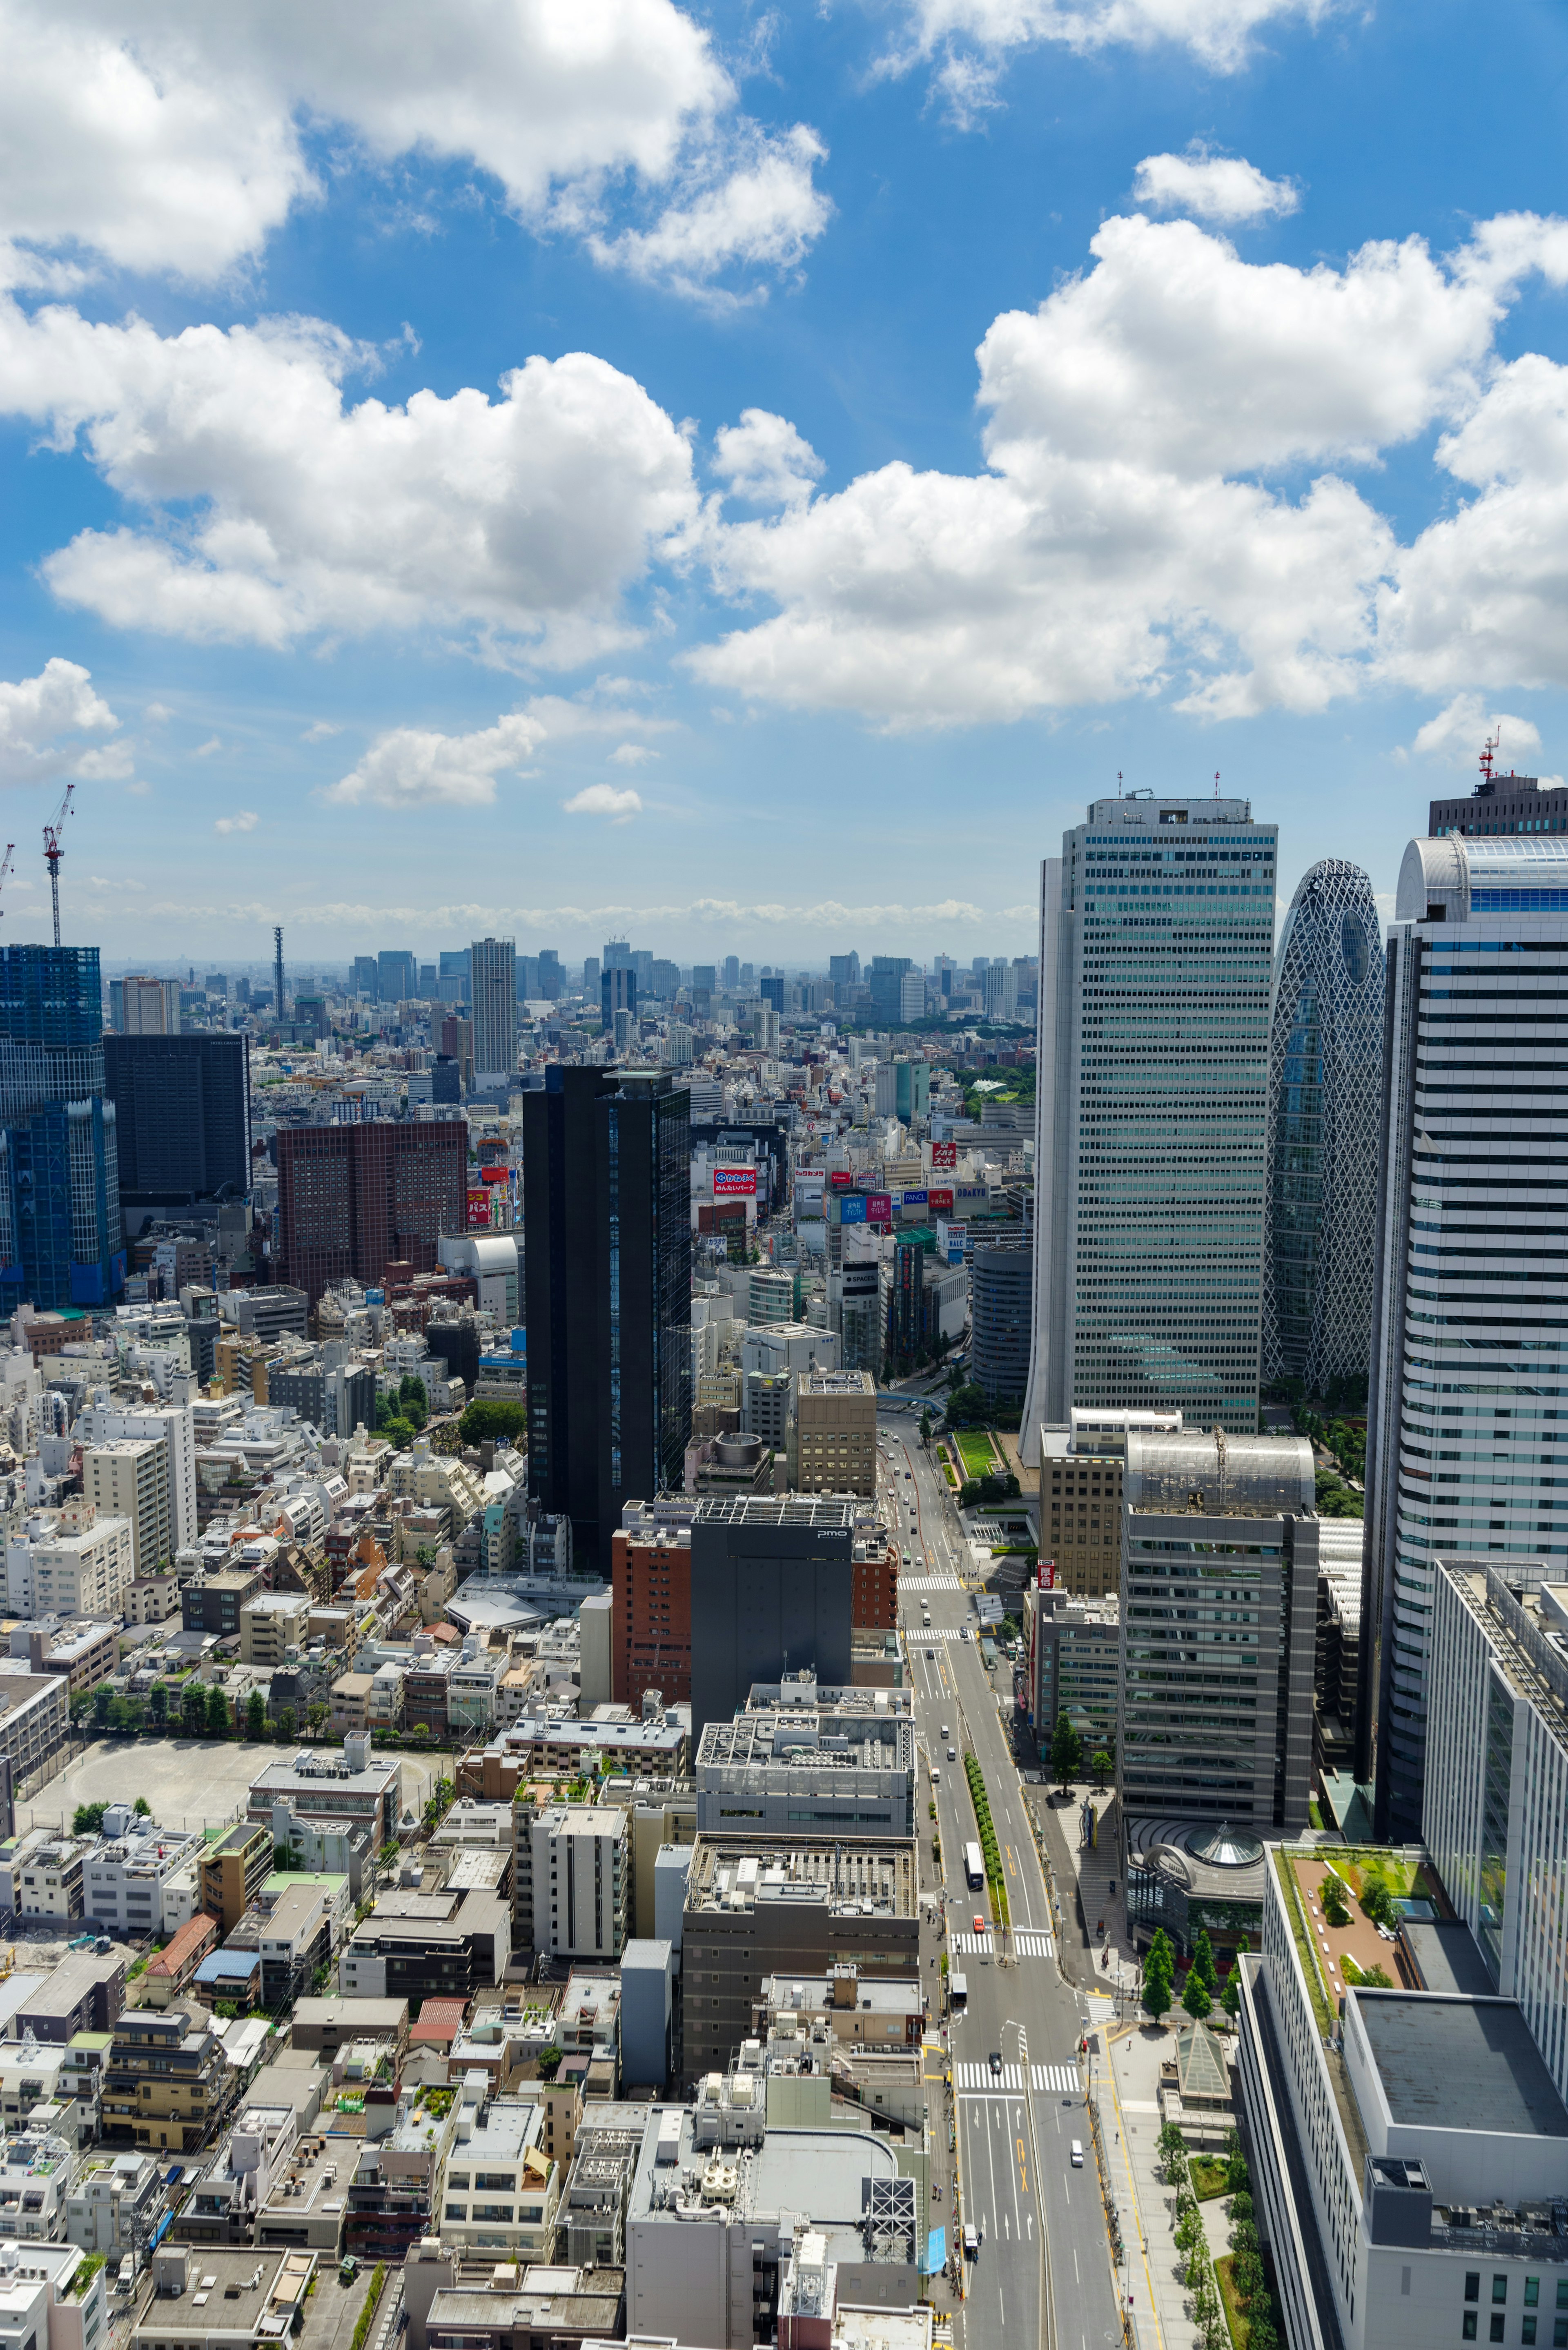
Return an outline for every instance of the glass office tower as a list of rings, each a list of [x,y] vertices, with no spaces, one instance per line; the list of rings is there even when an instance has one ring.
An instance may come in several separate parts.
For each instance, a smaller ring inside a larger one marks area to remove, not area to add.
[[[1031,1379],[1023,1423],[1024,1459],[1036,1459],[1040,1424],[1065,1424],[1072,1405],[1177,1408],[1200,1427],[1257,1431],[1264,1220],[1267,1196],[1267,1072],[1277,833],[1240,799],[1137,796],[1096,802],[1043,872],[1036,1158],[1037,1218]]]
[[[1354,864],[1326,859],[1310,868],[1297,888],[1282,930],[1278,958],[1269,1066],[1269,1195],[1263,1299],[1263,1380],[1300,1379],[1309,1396],[1357,1401],[1370,1359],[1381,1084],[1384,965],[1379,922],[1368,876]]]
[[[99,950],[22,945],[0,950],[0,1310],[9,1313],[23,1299],[45,1308],[108,1305],[123,1289],[125,1270],[115,1104],[106,1099]]]
[[[1560,1076],[1568,1045],[1568,837],[1447,837],[1412,840],[1403,861],[1388,955],[1387,1051],[1368,1440],[1367,1506],[1357,1778],[1376,1777],[1377,1835],[1417,1838],[1422,1828],[1431,1629],[1438,1560],[1481,1564],[1553,1584],[1568,1576],[1568,1263],[1562,1239],[1568,1205],[1568,1097]]]

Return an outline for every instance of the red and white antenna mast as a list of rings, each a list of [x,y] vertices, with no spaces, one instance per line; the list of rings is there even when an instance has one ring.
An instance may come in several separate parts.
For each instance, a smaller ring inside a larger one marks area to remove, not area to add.
[[[1220,771],[1215,771],[1213,797],[1216,801],[1220,795]]]
[[[1501,743],[1501,723],[1486,739],[1479,762],[1480,772],[1486,785],[1490,785],[1492,782],[1494,759]]]

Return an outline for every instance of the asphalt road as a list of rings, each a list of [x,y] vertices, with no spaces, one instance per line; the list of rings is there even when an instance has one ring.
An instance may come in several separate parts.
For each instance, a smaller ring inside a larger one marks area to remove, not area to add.
[[[1023,2350],[1094,2350],[1123,2339],[1075,2053],[1086,2022],[1078,1994],[1062,1980],[1055,1960],[1049,1901],[1027,1819],[1011,1739],[1010,1672],[1005,1728],[975,1639],[975,1601],[962,1585],[969,1555],[935,1455],[919,1445],[919,1413],[896,1406],[878,1413],[886,1474],[896,1494],[901,1547],[909,1552],[901,1603],[922,1753],[922,1780],[916,1804],[924,1887],[946,1930],[927,1943],[968,1981],[968,2012],[953,2021],[951,2035],[961,2216],[981,2233],[954,2332],[961,2345],[994,2350],[1006,2340]],[[989,1896],[966,1885],[963,1846],[978,1836],[961,1758],[973,1751],[983,1773],[1004,1867],[1012,1932],[1010,1950],[993,1928]],[[954,2230],[952,2176],[946,2160],[937,2089],[931,2111],[944,2193],[932,2220]],[[927,1804],[937,1803],[945,1882],[936,1886]],[[1073,2139],[1084,2142],[1084,2168],[1071,2164]]]

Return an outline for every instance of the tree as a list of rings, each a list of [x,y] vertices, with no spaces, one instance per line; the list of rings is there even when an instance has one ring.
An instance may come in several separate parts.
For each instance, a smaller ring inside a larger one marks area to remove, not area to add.
[[[169,1690],[166,1683],[160,1679],[154,1682],[149,1695],[149,1711],[153,1723],[161,1729],[167,1723],[169,1710]]]
[[[73,1814],[72,1834],[78,1836],[101,1834],[104,1814],[107,1807],[104,1802],[78,1804]]]
[[[253,1689],[247,1696],[245,1712],[245,1734],[251,1741],[259,1741],[265,1737],[266,1730],[265,1703],[260,1689]]]
[[[932,1416],[929,1406],[922,1409],[919,1424],[919,1440],[922,1447],[929,1447],[930,1440],[933,1425]]]
[[[1337,1929],[1346,1926],[1351,1919],[1344,1886],[1336,1876],[1329,1875],[1319,1887],[1319,1898],[1327,1922]]]
[[[1361,1987],[1377,1989],[1391,1989],[1395,1986],[1386,1970],[1380,1965],[1376,1965],[1362,1971]]]
[[[1156,2022],[1160,2022],[1170,2006],[1175,1970],[1175,1953],[1162,1927],[1157,1930],[1144,1964],[1142,2004]]]
[[[1096,1791],[1103,1792],[1106,1781],[1114,1768],[1113,1757],[1108,1749],[1103,1747],[1096,1750],[1090,1760],[1090,1766],[1095,1777]]]
[[[1195,1947],[1192,1961],[1192,1970],[1198,1973],[1212,1995],[1218,1984],[1218,1970],[1208,1929],[1200,1929]]]
[[[278,1709],[275,1718],[275,1729],[278,1739],[285,1743],[292,1742],[296,1735],[297,1723],[296,1711],[292,1706],[283,1706]]]
[[[1386,1886],[1376,1877],[1369,1877],[1359,1895],[1359,1902],[1364,1914],[1377,1927],[1386,1927],[1392,1924],[1395,1912],[1394,1899]]]
[[[1230,1972],[1226,1977],[1220,1997],[1220,2003],[1227,2015],[1233,2021],[1239,2020],[1241,2011],[1240,1968],[1233,1964]]]
[[[306,1715],[307,1724],[312,1736],[318,1736],[322,1726],[327,1719],[327,1710],[324,1704],[313,1703],[307,1709]]]
[[[399,1391],[400,1416],[410,1422],[417,1432],[423,1429],[429,1414],[428,1398],[422,1383],[415,1375],[407,1374],[400,1380]]]
[[[562,2061],[563,2051],[557,2046],[548,2046],[542,2051],[538,2059],[537,2067],[539,2076],[547,2081],[553,2079]]]
[[[214,1682],[210,1686],[205,1705],[206,1721],[205,1725],[208,1734],[216,1737],[226,1737],[234,1727],[229,1701],[222,1687]]]
[[[134,1814],[139,1817],[147,1818],[151,1817],[151,1807],[146,1796],[138,1794],[133,1807]]]
[[[205,1686],[193,1676],[185,1682],[182,1694],[182,1728],[186,1736],[200,1736],[207,1726],[207,1698]]]
[[[527,1423],[526,1406],[501,1399],[480,1399],[468,1405],[459,1422],[459,1431],[464,1444],[477,1445],[485,1441],[499,1442],[521,1438],[525,1434]]]
[[[108,1725],[109,1707],[113,1693],[108,1682],[104,1680],[97,1685],[92,1693],[93,1711],[97,1726],[101,1730]]]
[[[1053,1774],[1060,1781],[1063,1794],[1068,1793],[1068,1783],[1076,1775],[1082,1762],[1082,1742],[1064,1708],[1060,1711],[1052,1737],[1050,1751],[1050,1764]]]
[[[1207,2022],[1212,2004],[1211,1991],[1194,1964],[1189,1970],[1183,1991],[1181,2002],[1185,2010],[1195,2021]]]

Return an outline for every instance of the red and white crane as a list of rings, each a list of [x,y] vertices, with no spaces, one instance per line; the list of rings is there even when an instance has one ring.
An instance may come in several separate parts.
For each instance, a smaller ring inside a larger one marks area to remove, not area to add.
[[[53,820],[43,827],[44,853],[49,868],[53,910],[54,942],[57,948],[61,944],[58,892],[58,867],[63,851],[59,836],[67,816],[70,812],[74,790],[74,778],[67,785],[61,804]]]

